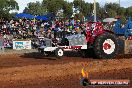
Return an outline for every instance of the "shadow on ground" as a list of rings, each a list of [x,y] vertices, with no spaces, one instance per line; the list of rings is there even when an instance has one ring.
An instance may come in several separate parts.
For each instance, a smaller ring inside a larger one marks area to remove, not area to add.
[[[25,53],[19,57],[25,58],[29,58],[42,59],[54,60],[58,59],[55,55],[54,53],[50,53],[49,55],[45,55],[38,52],[32,52],[28,53]],[[68,52],[64,52],[64,57],[68,57],[66,58],[70,57],[70,58],[74,57],[87,58],[94,58],[95,59],[93,54],[92,53],[86,54],[88,55],[83,55],[83,53],[79,51],[66,51]],[[63,57],[62,56],[62,58],[63,58]]]
[[[93,52],[94,51],[89,51],[85,52],[85,54],[81,51],[68,51],[64,53],[64,57],[68,57],[66,58],[70,57],[74,57],[87,58],[97,59],[97,58]],[[38,52],[31,52],[29,53],[25,53],[19,57],[26,58],[30,58],[41,59],[54,60],[58,59],[55,55],[54,53],[50,53],[49,55],[45,56],[45,55]],[[125,55],[120,55],[116,56],[115,60],[116,59],[127,59],[132,58],[132,54],[129,54]]]
[[[38,52],[33,52],[29,53],[25,53],[19,57],[25,58],[29,58],[42,59],[52,60],[56,60],[55,56],[52,55],[46,56],[45,55]]]

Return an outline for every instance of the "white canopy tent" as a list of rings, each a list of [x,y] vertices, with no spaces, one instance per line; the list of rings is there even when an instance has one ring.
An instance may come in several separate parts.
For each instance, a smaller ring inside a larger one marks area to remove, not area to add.
[[[117,21],[118,20],[114,18],[107,18],[102,21],[104,22],[110,22],[108,23],[113,22]]]

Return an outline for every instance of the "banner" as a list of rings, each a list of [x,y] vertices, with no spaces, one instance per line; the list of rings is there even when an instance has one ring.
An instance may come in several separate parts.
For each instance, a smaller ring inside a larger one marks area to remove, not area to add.
[[[13,49],[19,50],[26,49],[31,49],[31,40],[27,41],[13,41]]]

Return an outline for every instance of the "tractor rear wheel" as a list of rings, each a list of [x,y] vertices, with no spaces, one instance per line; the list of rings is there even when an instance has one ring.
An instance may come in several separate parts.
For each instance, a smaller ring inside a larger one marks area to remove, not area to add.
[[[115,34],[105,33],[97,37],[94,43],[94,52],[98,59],[99,58],[110,59],[115,58],[118,52],[117,48],[118,46],[116,36],[113,35]]]

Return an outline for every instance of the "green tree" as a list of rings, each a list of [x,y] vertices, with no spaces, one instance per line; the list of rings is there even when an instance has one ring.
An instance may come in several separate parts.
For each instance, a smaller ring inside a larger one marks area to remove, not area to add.
[[[132,5],[130,8],[129,6],[126,10],[125,16],[126,15],[127,16],[131,16],[132,18]]]
[[[71,16],[73,12],[72,6],[73,8],[72,3],[69,3],[65,1],[63,5],[63,9],[64,17],[66,17],[70,15]]]
[[[24,11],[22,12],[27,13],[34,15],[45,15],[46,13],[46,8],[42,6],[42,3],[38,2],[32,2],[28,3],[28,5],[24,10]]]
[[[87,16],[87,15],[91,15],[93,11],[93,4],[92,3],[88,3],[83,0],[74,0],[73,3],[73,5],[75,9],[75,11],[79,11],[82,15]]]
[[[14,0],[0,0],[0,18],[2,19],[3,18],[7,18],[8,20],[8,16],[11,14],[9,12],[12,10],[19,10],[19,8],[18,3]]]
[[[122,20],[122,23],[125,23],[126,22],[126,17],[131,15],[130,14],[132,14],[132,13],[129,12],[132,11],[132,10],[131,10],[132,8],[130,9],[130,7],[127,8],[121,7],[119,6],[119,4],[116,4],[116,3],[108,3],[104,6],[104,10],[107,10],[108,13],[107,13],[109,15],[109,17],[114,17],[117,16],[117,15],[121,17]],[[102,14],[102,13],[101,13]],[[131,16],[132,16],[132,15]]]
[[[118,15],[120,15],[119,9],[120,10],[119,4],[113,3],[106,3],[104,7],[107,12],[108,12],[109,16],[114,17]]]
[[[74,9],[75,7],[75,12],[78,11],[81,13],[83,13],[85,5],[85,1],[83,0],[74,0],[73,3]]]
[[[65,2],[63,1],[65,0],[43,0],[42,4],[43,8],[45,6],[48,12],[51,12],[55,14],[60,10],[62,9]]]

